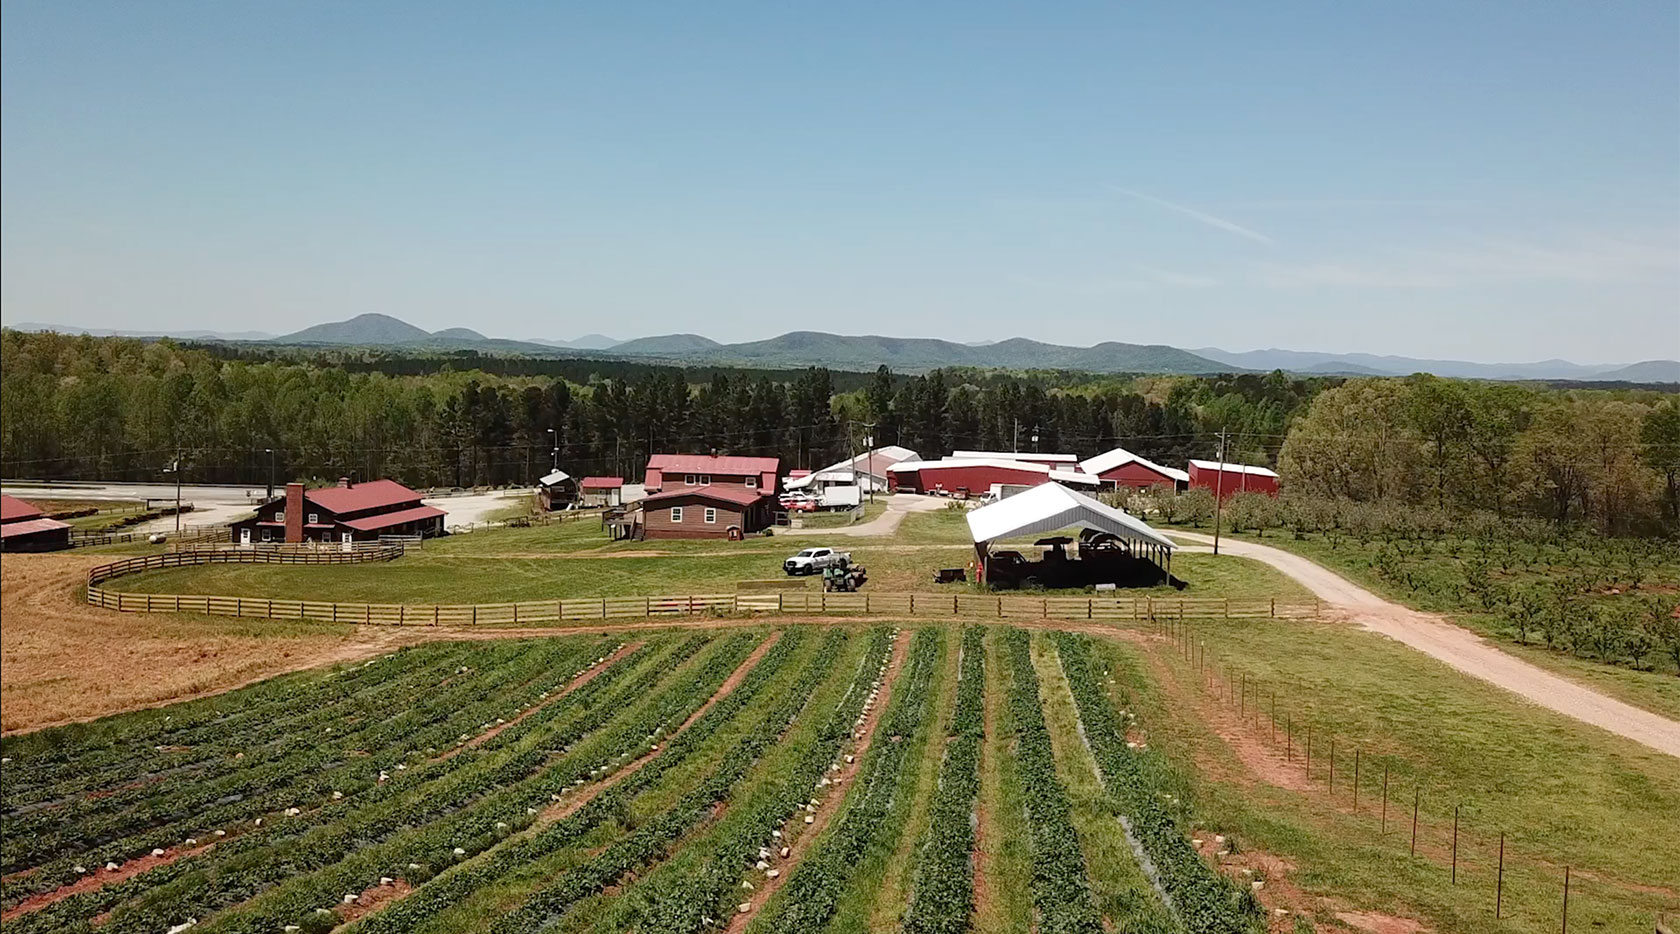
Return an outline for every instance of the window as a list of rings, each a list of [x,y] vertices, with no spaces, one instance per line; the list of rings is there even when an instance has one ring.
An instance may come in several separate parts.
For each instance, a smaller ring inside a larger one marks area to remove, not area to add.
[[[685,477],[685,485],[692,486],[696,485],[697,477],[693,474],[687,474]]]
[[[683,519],[683,507],[679,506],[675,506],[670,509],[671,517],[670,521],[674,524],[680,524]]]
[[[711,476],[702,474],[699,479],[701,485],[710,485],[712,481]]]
[[[285,516],[284,512],[276,512],[274,515],[274,522],[285,522]]]
[[[704,511],[704,522],[708,524],[715,524],[716,520],[716,509],[707,507]]]
[[[264,527],[261,531],[261,541],[266,543],[271,541],[271,530]]]
[[[749,476],[744,479],[744,487],[751,489],[757,488],[758,482],[757,477]]]
[[[319,514],[311,513],[308,517],[308,522],[311,524],[318,524],[320,520],[319,519]]]

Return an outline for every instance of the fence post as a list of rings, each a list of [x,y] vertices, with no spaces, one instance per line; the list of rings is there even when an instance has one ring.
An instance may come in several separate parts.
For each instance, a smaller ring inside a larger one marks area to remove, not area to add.
[[[1496,919],[1501,918],[1502,906],[1503,878],[1503,869],[1505,845],[1505,834],[1501,833],[1500,838],[1496,890]]]
[[[913,592],[909,594],[909,615],[914,616],[915,614],[915,594]]]
[[[1270,601],[1270,617],[1276,619],[1276,599],[1274,596]]]
[[[476,626],[477,621],[478,607],[477,603],[476,604],[471,605],[471,623]]]
[[[1230,617],[1230,601],[1228,597],[1225,597],[1223,603],[1224,618],[1229,619]]]
[[[870,613],[870,595],[867,593],[865,593],[865,613],[868,614]]]
[[[513,622],[516,626],[518,623],[518,603],[516,600],[513,604],[512,609]]]
[[[439,621],[440,607],[439,605],[434,604],[433,622],[431,623],[434,627],[438,625]]]
[[[1563,894],[1562,917],[1562,934],[1567,934],[1568,911],[1569,899],[1570,877],[1570,867],[1566,865],[1565,870]]]
[[[1414,788],[1414,810],[1412,822],[1411,841],[1410,851],[1411,855],[1415,856],[1419,807],[1421,796],[1421,787]]]
[[[1360,770],[1360,750],[1356,747],[1355,758],[1355,768],[1353,790],[1353,809],[1357,813],[1358,809]]]
[[[1460,810],[1461,806],[1455,803],[1451,852],[1451,883],[1456,885],[1456,869],[1458,850],[1458,834]]]
[[[1385,763],[1384,770],[1382,800],[1381,833],[1386,835],[1386,815],[1388,798],[1389,776],[1389,765]]]

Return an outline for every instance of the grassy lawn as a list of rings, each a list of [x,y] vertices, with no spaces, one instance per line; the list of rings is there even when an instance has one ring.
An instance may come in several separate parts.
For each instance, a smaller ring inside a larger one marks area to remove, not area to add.
[[[800,514],[803,522],[803,527],[808,529],[819,528],[842,528],[854,524],[852,510],[839,510]],[[865,522],[876,518],[885,512],[886,504],[883,499],[872,503],[865,502],[863,516],[855,522]]]
[[[1248,531],[1232,537],[1255,541],[1306,557],[1391,600],[1423,611],[1442,613],[1460,625],[1478,633],[1503,650],[1631,704],[1680,720],[1680,680],[1672,660],[1654,652],[1642,669],[1606,663],[1557,648],[1548,648],[1539,634],[1531,632],[1526,643],[1515,642],[1506,622],[1494,613],[1481,610],[1464,593],[1445,588],[1410,588],[1403,582],[1386,579],[1371,567],[1376,544],[1362,546],[1352,538],[1343,538],[1334,545],[1320,535],[1299,539],[1287,532],[1275,530],[1261,539]],[[1660,569],[1645,585],[1646,590],[1671,589],[1680,577],[1680,569]],[[1638,598],[1638,592],[1625,592],[1594,599],[1625,602]],[[1443,567],[1454,559],[1439,551],[1428,559]],[[1530,583],[1535,573],[1514,571],[1510,578]],[[1192,556],[1180,555],[1175,562]]]
[[[1533,706],[1398,645],[1332,624],[1271,621],[1202,627],[1197,633],[1222,672],[1247,672],[1250,694],[1246,717],[1229,708],[1226,682],[1210,691],[1199,687],[1199,675],[1163,640],[1103,646],[1136,695],[1148,740],[1195,774],[1204,831],[1231,834],[1242,849],[1281,859],[1289,884],[1307,892],[1321,925],[1348,906],[1422,919],[1443,932],[1557,931],[1563,867],[1572,868],[1571,928],[1649,932],[1654,911],[1677,904],[1675,866],[1680,865],[1680,766],[1674,759]],[[1271,695],[1295,729],[1293,762],[1283,762],[1268,720]],[[1493,893],[1499,838],[1506,834],[1505,918],[1493,919]],[[1419,854],[1408,855],[1410,810],[1415,790],[1421,794]],[[1449,881],[1454,806],[1461,807],[1458,883]],[[1314,728],[1314,763],[1309,774],[1301,764],[1301,733],[1308,723]],[[1383,766],[1390,769],[1390,806],[1386,835],[1379,814]],[[1360,809],[1352,806],[1352,758],[1357,747],[1362,759]],[[1325,751],[1332,736],[1337,746],[1336,789],[1330,794]]]

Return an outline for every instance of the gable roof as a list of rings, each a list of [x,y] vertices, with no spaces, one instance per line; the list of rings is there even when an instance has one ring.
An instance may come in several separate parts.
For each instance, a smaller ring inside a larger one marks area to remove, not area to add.
[[[867,451],[815,471],[791,470],[785,485],[788,489],[799,489],[808,486],[819,478],[832,480],[837,477],[850,477],[855,470],[859,476],[865,475],[872,469],[882,472],[889,470],[896,464],[916,461],[919,456],[915,451],[898,445],[888,445],[875,449],[872,454]]]
[[[1225,462],[1222,468],[1227,472],[1231,472],[1275,478],[1279,476],[1276,472],[1263,467]],[[1196,468],[1203,470],[1217,471],[1221,469],[1220,462],[1214,461],[1192,459],[1189,463]]]
[[[1078,461],[1078,455],[1063,453],[1004,452],[990,451],[956,450],[951,454],[951,459],[1002,459],[1028,461],[1034,461],[1042,463],[1058,463],[1073,464]]]
[[[760,490],[731,486],[701,486],[685,487],[645,496],[640,503],[655,503],[688,497],[731,503],[738,505],[747,506],[766,498],[770,495]]]
[[[1188,482],[1189,476],[1186,471],[1161,465],[1121,448],[1117,447],[1111,450],[1088,459],[1080,463],[1080,469],[1092,475],[1098,475],[1130,463],[1137,463],[1144,467],[1162,475],[1181,482]]]
[[[7,494],[0,494],[0,521],[7,522],[19,521],[37,518],[43,515],[42,510],[30,503]]]
[[[1016,495],[968,512],[966,518],[974,543],[985,542],[1020,534],[1037,534],[1072,527],[1088,528],[1111,533],[1123,539],[1155,545],[1169,550],[1176,547],[1174,542],[1135,517],[1086,495],[1052,482],[1047,482]]]
[[[580,485],[584,489],[604,489],[621,488],[624,484],[623,478],[615,476],[611,477],[594,476],[583,478]]]
[[[728,475],[753,475],[774,474],[779,471],[779,458],[774,457],[693,455],[689,454],[656,454],[649,458],[646,469],[667,472]]]
[[[42,517],[44,518],[23,519],[8,521],[0,525],[0,538],[8,538],[48,531],[71,528],[68,523]]]
[[[887,470],[893,473],[902,473],[914,471],[963,468],[968,467],[987,467],[1041,474],[1050,479],[1060,482],[1091,486],[1100,485],[1100,479],[1077,470],[1060,468],[1032,462],[993,457],[953,457],[934,461],[907,461],[889,466]]]
[[[372,531],[418,520],[447,515],[443,510],[435,507],[422,505],[412,508],[342,521],[344,525],[358,531]]]
[[[421,494],[395,481],[382,479],[357,483],[349,487],[328,487],[306,491],[305,498],[323,509],[339,514],[356,512],[416,502],[421,499]]]

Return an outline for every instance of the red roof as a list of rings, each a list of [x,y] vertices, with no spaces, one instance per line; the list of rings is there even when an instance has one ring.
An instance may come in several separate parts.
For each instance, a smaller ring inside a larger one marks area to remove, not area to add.
[[[0,525],[0,539],[32,534],[54,530],[71,528],[67,523],[47,518],[37,518],[8,521]]]
[[[645,497],[641,503],[668,501],[681,497],[693,497],[733,503],[744,506],[750,505],[769,496],[761,490],[730,486],[702,486],[690,487],[686,486]]]
[[[813,472],[807,469],[794,469],[789,472],[788,476],[791,478],[798,478],[808,476]]]
[[[342,524],[357,531],[372,531],[418,520],[446,515],[445,511],[428,505],[344,521]]]
[[[40,509],[27,502],[7,494],[0,494],[0,522],[11,522],[39,517],[43,514]]]
[[[605,489],[620,488],[625,484],[622,477],[586,477],[581,480],[581,487],[587,489]]]
[[[656,454],[649,459],[647,469],[666,472],[740,476],[773,474],[779,471],[779,459],[774,457],[722,456],[675,454]]]
[[[414,502],[421,499],[420,493],[392,480],[374,480],[355,484],[349,487],[330,487],[307,491],[306,499],[331,512],[338,514],[351,513]]]

